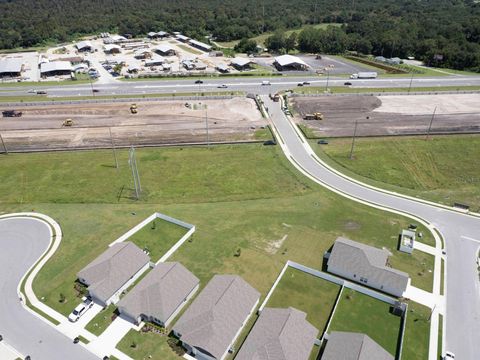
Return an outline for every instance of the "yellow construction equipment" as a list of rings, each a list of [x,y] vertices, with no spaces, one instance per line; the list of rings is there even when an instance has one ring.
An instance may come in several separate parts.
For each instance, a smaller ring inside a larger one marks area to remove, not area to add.
[[[132,114],[136,114],[138,113],[138,109],[136,104],[135,103],[131,104],[130,109],[130,110]]]
[[[304,119],[307,120],[323,120],[324,118],[323,114],[319,112],[316,112],[312,114],[305,114]]]
[[[74,125],[74,123],[72,119],[69,118],[65,120],[64,121],[62,125],[62,126],[66,127],[70,127]]]

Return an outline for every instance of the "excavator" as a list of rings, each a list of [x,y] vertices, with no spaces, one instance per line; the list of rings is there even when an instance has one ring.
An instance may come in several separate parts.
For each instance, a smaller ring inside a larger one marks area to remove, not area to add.
[[[70,127],[74,125],[74,121],[71,118],[67,118],[62,124],[63,127]]]

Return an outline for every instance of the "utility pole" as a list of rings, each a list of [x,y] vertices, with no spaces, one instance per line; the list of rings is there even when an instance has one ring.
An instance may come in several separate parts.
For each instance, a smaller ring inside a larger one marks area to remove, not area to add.
[[[206,131],[206,135],[207,147],[209,147],[210,143],[209,139],[209,135],[208,118],[208,113],[207,106],[205,103],[205,121]]]
[[[7,154],[8,156],[8,151],[2,136],[0,133],[0,138],[2,145],[4,149],[5,154]]]
[[[354,133],[353,135],[351,149],[349,158],[352,160],[353,158],[353,154],[355,142],[357,130],[358,120],[355,120]]]
[[[136,196],[136,199],[139,200],[141,191],[142,191],[140,181],[135,154],[135,150],[133,146],[130,148],[129,155],[129,164],[131,168],[132,172],[132,177],[133,177]]]
[[[111,127],[109,127],[109,132],[112,148],[113,153],[115,161],[115,166],[118,170],[119,167],[118,160],[117,158],[115,146],[111,130]]]
[[[408,93],[410,93],[412,85],[413,79],[414,74],[412,72],[412,74],[409,86]]]
[[[431,119],[429,125],[426,136],[426,139],[424,140],[428,140],[429,138],[430,133],[433,121],[434,121],[435,113],[436,115],[437,106],[435,106]]]
[[[327,80],[326,84],[325,91],[328,91],[329,79],[329,70],[327,70]]]
[[[95,97],[95,93],[94,90],[91,76],[89,74],[89,79],[91,87],[92,95],[94,97]]]

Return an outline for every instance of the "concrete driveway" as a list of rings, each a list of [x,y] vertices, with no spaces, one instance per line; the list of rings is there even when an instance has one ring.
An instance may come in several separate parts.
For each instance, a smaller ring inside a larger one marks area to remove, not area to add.
[[[25,356],[29,355],[35,360],[93,360],[99,358],[78,344],[73,344],[72,340],[24,308],[19,300],[17,288],[22,277],[48,247],[50,240],[50,233],[46,224],[35,219],[24,218],[0,219],[0,294],[0,333],[8,344]]]

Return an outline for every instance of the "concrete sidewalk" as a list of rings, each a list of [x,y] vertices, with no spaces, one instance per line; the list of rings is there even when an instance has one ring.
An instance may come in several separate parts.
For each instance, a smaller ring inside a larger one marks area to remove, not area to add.
[[[19,358],[23,358],[23,356],[13,348],[11,346],[7,345],[5,341],[3,339],[0,343],[0,359],[5,360],[14,360]]]

